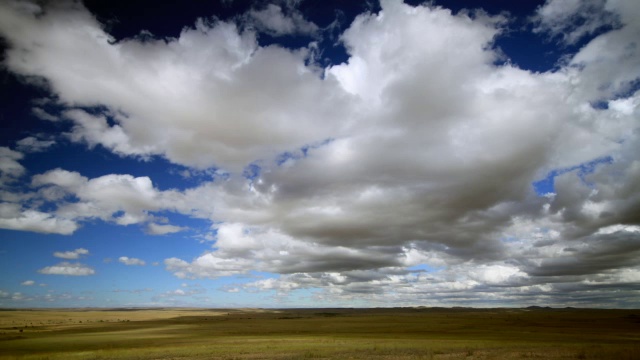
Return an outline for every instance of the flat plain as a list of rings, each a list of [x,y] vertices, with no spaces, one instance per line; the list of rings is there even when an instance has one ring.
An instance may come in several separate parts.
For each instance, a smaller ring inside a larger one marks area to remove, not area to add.
[[[640,310],[551,309],[547,308],[505,309],[439,308],[309,309],[142,309],[5,309],[0,312],[0,359],[329,359],[640,359]]]

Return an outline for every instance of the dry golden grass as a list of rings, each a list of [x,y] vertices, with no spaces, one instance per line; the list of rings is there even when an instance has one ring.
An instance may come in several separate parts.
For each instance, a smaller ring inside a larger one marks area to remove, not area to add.
[[[174,318],[185,316],[216,316],[228,313],[219,310],[197,309],[173,308],[163,309],[159,308],[151,309],[48,309],[16,310],[0,311],[0,329],[19,327],[23,328],[30,327],[34,330],[41,329],[51,330],[77,326],[82,324],[123,322],[130,321],[139,321],[158,320]]]
[[[638,311],[628,310],[462,309],[355,309],[243,310],[171,309],[121,310],[62,310],[0,311],[0,359],[347,359],[635,359],[640,359],[640,317]]]

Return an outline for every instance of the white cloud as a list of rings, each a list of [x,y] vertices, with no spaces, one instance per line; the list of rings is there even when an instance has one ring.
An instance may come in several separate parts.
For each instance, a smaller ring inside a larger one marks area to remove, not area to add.
[[[25,300],[29,300],[29,298],[26,298],[23,293],[17,292],[12,293],[0,290],[0,300],[9,300],[19,302],[24,302]]]
[[[482,265],[477,267],[473,272],[469,274],[469,277],[484,284],[493,285],[504,284],[510,281],[520,283],[522,279],[527,277],[527,275],[517,267],[510,265],[499,265],[495,264],[493,265]]]
[[[41,201],[55,206],[55,211],[46,214],[52,225],[60,223],[59,227],[45,226],[44,220],[37,217],[46,215],[36,210],[21,211],[19,204],[0,204],[0,216],[6,217],[7,228],[12,223],[20,224],[23,229],[28,229],[27,225],[35,226],[20,218],[26,214],[41,220],[41,232],[73,233],[78,227],[77,222],[95,218],[120,225],[145,224],[148,233],[154,235],[163,235],[187,230],[187,228],[170,224],[158,224],[167,220],[163,218],[154,217],[153,213],[167,210],[182,212],[186,214],[203,218],[211,218],[210,204],[200,204],[207,198],[194,199],[189,195],[174,190],[160,191],[154,187],[149,177],[134,177],[130,175],[111,174],[91,179],[86,178],[78,173],[59,169],[55,169],[32,177],[31,185],[37,190],[37,196]],[[211,196],[201,193],[191,193],[195,196]],[[193,200],[193,204],[188,203]]]
[[[137,258],[130,258],[126,256],[123,256],[119,257],[118,261],[126,265],[131,266],[143,266],[146,264],[145,261],[142,260]]]
[[[198,21],[194,28],[185,28],[177,39],[157,40],[128,39],[115,43],[81,4],[55,3],[39,16],[4,4],[1,11],[0,30],[11,44],[6,63],[12,70],[23,75],[45,77],[61,103],[78,106],[100,104],[114,110],[101,115],[92,115],[80,110],[69,110],[62,115],[74,124],[70,138],[93,146],[99,144],[119,154],[138,156],[161,155],[176,163],[203,168],[215,165],[230,169],[239,170],[257,159],[278,154],[333,135],[341,126],[340,109],[332,106],[341,103],[341,95],[304,66],[304,52],[293,52],[276,47],[259,48],[253,31],[240,32],[233,23]],[[109,127],[104,116],[109,116],[116,124]],[[298,126],[294,129],[288,125],[295,122]],[[71,72],[69,63],[77,64]],[[32,46],[35,40],[43,46]]]
[[[640,15],[640,4],[635,1],[611,0],[548,0],[546,4],[538,9],[538,31],[544,31],[556,36],[562,36],[564,41],[570,44],[575,43],[587,35],[592,35],[606,28],[616,28],[616,30],[603,33],[592,40],[570,59],[569,66],[572,84],[577,85],[575,91],[593,101],[609,100],[629,91],[637,80],[640,67],[640,54],[637,47],[633,45],[640,34],[640,24],[637,20]]]
[[[79,263],[60,262],[61,263],[38,270],[40,274],[55,275],[78,276],[86,276],[95,274],[95,270],[89,266]]]
[[[130,175],[107,175],[92,179],[88,179],[75,172],[56,169],[33,177],[32,182],[33,186],[39,187],[41,195],[46,199],[57,203],[56,217],[78,220],[96,218],[122,225],[126,225],[149,222],[154,219],[148,213],[161,209],[162,205],[160,197],[161,193],[155,188],[148,177],[134,177]],[[175,232],[182,229],[168,225],[150,225],[150,233],[157,234]],[[62,199],[71,194],[79,200],[66,202]]]
[[[186,230],[188,228],[178,226],[170,225],[158,224],[154,223],[150,223],[147,228],[148,233],[155,235],[162,235],[174,233]]]
[[[26,286],[33,286],[35,283],[35,281],[31,280],[27,280],[23,282],[22,281],[21,285]]]
[[[536,20],[538,24],[536,31],[544,31],[549,33],[554,36],[561,36],[563,41],[569,44],[574,44],[586,36],[593,34],[604,27],[615,27],[619,25],[619,15],[612,12],[608,8],[613,4],[618,3],[618,1],[597,0],[547,0],[547,2],[537,10],[537,15]]]
[[[77,230],[79,226],[74,221],[57,217],[51,214],[33,210],[20,210],[20,206],[14,206],[17,204],[0,203],[0,228],[15,230],[32,231],[42,233],[53,233],[67,235],[71,234]]]
[[[254,21],[259,29],[275,36],[298,34],[315,34],[319,29],[315,24],[304,19],[300,12],[292,8],[288,9],[289,15],[285,15],[280,6],[273,4],[268,4],[265,8],[259,11],[253,9],[248,13],[250,18]]]
[[[32,113],[39,118],[43,120],[52,121],[57,121],[60,119],[59,118],[55,116],[50,114],[41,108],[37,107],[32,108]]]
[[[4,187],[5,183],[9,183],[15,181],[15,179],[23,175],[26,169],[17,161],[22,159],[24,156],[22,153],[12,150],[6,147],[0,147],[0,187]]]
[[[44,151],[56,143],[52,140],[41,140],[35,137],[31,136],[17,141],[16,146],[17,144],[17,149],[23,152],[30,153],[36,152],[40,152]]]
[[[208,252],[196,258],[190,263],[180,259],[172,258],[165,260],[166,268],[180,278],[216,277],[240,274],[245,274],[252,270],[286,273],[303,271],[344,270],[374,268],[401,264],[396,253],[403,250],[386,247],[365,247],[360,249],[340,246],[326,246],[304,242],[278,232],[255,227],[248,228],[240,224],[222,224],[217,230],[217,236],[215,244],[216,251]]]
[[[172,298],[177,296],[178,297],[187,297],[195,295],[199,295],[204,293],[207,292],[203,289],[195,289],[184,291],[186,290],[181,289],[177,289],[172,291],[168,291],[164,293],[159,295],[158,298]]]
[[[83,248],[79,248],[72,251],[58,252],[54,252],[53,256],[60,258],[67,259],[79,259],[81,255],[88,255],[89,251]]]

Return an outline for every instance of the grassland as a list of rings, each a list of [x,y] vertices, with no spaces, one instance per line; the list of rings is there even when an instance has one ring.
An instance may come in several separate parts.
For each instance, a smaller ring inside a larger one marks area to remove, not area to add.
[[[640,310],[534,309],[478,309],[402,308],[398,309],[361,309],[219,310],[198,309],[10,310],[0,311],[0,359],[315,359],[617,359],[640,359]]]

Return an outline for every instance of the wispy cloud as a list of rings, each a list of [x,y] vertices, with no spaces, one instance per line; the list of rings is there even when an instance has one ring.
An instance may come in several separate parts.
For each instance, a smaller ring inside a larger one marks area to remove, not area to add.
[[[79,248],[71,251],[57,252],[52,253],[54,257],[56,257],[64,259],[78,259],[83,255],[88,255],[89,251],[83,248]]]
[[[118,260],[119,262],[129,266],[143,266],[146,264],[143,260],[136,258],[132,258],[125,256],[120,256]]]
[[[318,26],[313,23],[306,20],[299,11],[294,8],[287,8],[289,14],[285,15],[281,6],[273,4],[268,4],[263,10],[251,10],[248,14],[248,18],[254,22],[257,28],[261,30],[276,36],[299,34],[313,35],[319,31]]]
[[[31,136],[18,140],[16,144],[18,150],[27,153],[40,152],[44,151],[55,144],[55,141],[51,140],[41,140],[35,137]]]

